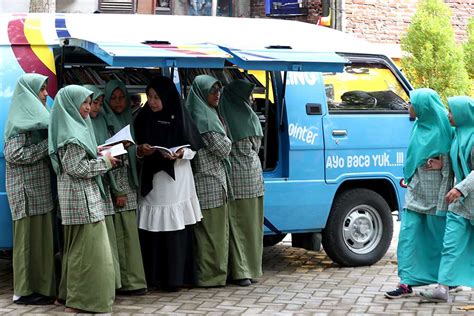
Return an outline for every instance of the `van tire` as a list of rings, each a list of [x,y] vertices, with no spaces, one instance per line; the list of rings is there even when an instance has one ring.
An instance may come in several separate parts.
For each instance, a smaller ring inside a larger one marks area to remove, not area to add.
[[[274,246],[275,245],[282,241],[286,236],[286,234],[276,234],[272,235],[264,235],[263,242],[263,246],[266,247]]]
[[[393,232],[393,222],[390,207],[382,196],[372,190],[364,189],[352,189],[343,192],[337,195],[332,207],[326,226],[322,233],[322,241],[323,247],[328,256],[335,262],[343,266],[353,267],[371,265],[380,260],[385,254],[391,243]]]

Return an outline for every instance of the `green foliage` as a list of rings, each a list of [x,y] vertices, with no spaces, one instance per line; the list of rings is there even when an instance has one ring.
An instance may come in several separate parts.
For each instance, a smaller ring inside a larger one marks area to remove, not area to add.
[[[461,95],[468,94],[470,83],[464,62],[464,56],[462,48],[456,44],[455,39],[454,31],[450,21],[451,13],[450,9],[442,0],[421,0],[406,34],[401,41],[402,49],[409,54],[401,60],[403,70],[412,84],[416,88],[426,87],[436,90],[444,100],[450,96]]]

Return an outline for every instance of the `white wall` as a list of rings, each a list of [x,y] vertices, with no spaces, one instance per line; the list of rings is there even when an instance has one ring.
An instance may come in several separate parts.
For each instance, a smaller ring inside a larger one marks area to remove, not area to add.
[[[56,0],[56,12],[61,13],[92,13],[98,9],[98,0]],[[0,0],[0,13],[12,13],[16,12],[20,13],[24,13],[28,12],[29,8],[29,0]]]
[[[56,0],[56,12],[61,13],[92,13],[98,9],[98,0]]]
[[[0,13],[16,13],[14,12],[20,13],[24,13],[28,12],[29,8],[29,0],[0,0]]]

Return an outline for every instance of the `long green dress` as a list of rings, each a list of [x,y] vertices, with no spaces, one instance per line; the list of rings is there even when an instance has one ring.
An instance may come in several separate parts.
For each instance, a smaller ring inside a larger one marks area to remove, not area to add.
[[[451,111],[456,126],[455,131],[455,136],[451,147],[450,154],[457,183],[454,187],[462,193],[462,197],[453,203],[450,204],[446,222],[446,228],[444,236],[442,255],[439,267],[439,272],[438,283],[443,285],[452,286],[463,286],[474,287],[474,200],[472,189],[474,186],[474,175],[473,171],[474,163],[474,99],[466,96],[460,96],[456,97],[448,98],[448,105]]]
[[[19,78],[18,83],[13,94],[4,134],[5,143],[4,152],[6,163],[6,191],[12,214],[13,224],[13,272],[15,301],[19,296],[24,297],[33,294],[38,294],[48,297],[56,297],[56,291],[53,230],[54,216],[53,212],[54,206],[52,195],[49,158],[48,153],[47,131],[50,114],[39,98],[40,89],[47,81],[47,77],[39,74],[25,74]]]
[[[114,207],[110,190],[111,187],[116,187],[115,179],[110,171],[102,177],[106,197],[104,199],[105,207],[105,211],[104,213],[108,236],[112,252],[115,274],[115,284],[117,290],[122,287],[118,254],[116,235],[114,221],[114,213],[115,215]],[[102,108],[95,118],[91,116],[91,120],[94,131],[96,141],[98,145],[103,144],[109,136],[108,130],[104,115]],[[96,100],[105,94],[96,85],[85,85],[83,86],[93,92],[92,101]]]
[[[111,186],[112,195],[116,197],[119,196],[126,196],[127,200],[126,205],[120,208],[115,208],[114,222],[122,286],[120,291],[132,293],[129,291],[144,290],[147,288],[139,240],[136,211],[137,207],[137,192],[138,184],[136,154],[136,146],[130,146],[127,150],[129,155],[124,155],[124,165],[120,168],[113,170],[112,174],[116,182],[116,186]],[[112,133],[116,133],[128,124],[132,124],[132,114],[129,97],[125,84],[118,80],[111,80],[105,85],[104,111],[104,115],[107,126]],[[110,100],[115,89],[121,89],[125,97],[126,105],[125,110],[121,113],[116,113],[110,106]],[[131,130],[133,136],[133,128]]]
[[[229,136],[233,142],[230,156],[231,168],[230,176],[233,192],[233,199],[229,203],[230,244],[229,249],[229,278],[235,280],[259,278],[262,274],[263,234],[263,180],[261,163],[258,154],[263,133],[258,117],[252,109],[249,101],[254,87],[252,83],[242,80],[236,80],[226,86],[220,101],[219,110],[227,125],[229,132]]]
[[[447,116],[447,111],[436,92],[430,89],[417,89],[412,91],[410,95],[412,105],[417,115],[417,119],[413,127],[407,153],[407,158],[404,168],[404,175],[408,182],[408,189],[406,195],[404,208],[401,213],[401,222],[397,252],[398,262],[398,273],[401,283],[415,286],[436,283],[438,276],[438,268],[441,256],[446,219],[445,212],[448,206],[444,201],[444,197],[451,187],[453,179],[448,153],[451,145],[453,134],[453,129],[450,125]],[[425,164],[429,158],[436,158],[441,156],[443,161],[443,168],[439,170],[425,170]]]
[[[197,285],[205,287],[216,286],[225,286],[227,278],[229,245],[229,220],[227,200],[231,190],[228,179],[229,162],[228,158],[231,148],[231,141],[227,138],[224,126],[220,120],[216,109],[210,107],[207,102],[207,97],[211,88],[218,80],[210,76],[203,75],[195,77],[190,93],[186,102],[186,106],[202,137],[205,146],[198,150],[192,164],[197,193],[203,216],[201,222],[196,224],[195,230],[196,245],[195,249],[197,273]]]
[[[84,100],[93,93],[82,86],[70,85],[60,90],[56,96],[51,115],[51,122],[49,128],[49,152],[53,167],[58,176],[58,193],[62,222],[64,226],[64,248],[62,262],[62,274],[59,292],[59,298],[65,300],[65,306],[90,312],[103,313],[111,313],[115,294],[115,274],[112,254],[104,218],[104,206],[103,202],[104,192],[101,175],[105,174],[112,166],[108,158],[104,157],[97,158],[97,146],[90,118],[83,119],[79,111]]]

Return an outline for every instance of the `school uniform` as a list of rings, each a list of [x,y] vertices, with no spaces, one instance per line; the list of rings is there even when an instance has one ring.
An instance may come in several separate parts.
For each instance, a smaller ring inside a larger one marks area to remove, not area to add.
[[[219,111],[226,123],[229,137],[232,141],[232,148],[229,161],[231,165],[230,178],[232,186],[233,197],[229,204],[230,245],[229,258],[229,279],[238,280],[240,285],[249,285],[249,279],[254,279],[262,276],[263,232],[263,199],[264,191],[262,169],[258,154],[260,149],[263,133],[259,119],[251,107],[249,101],[254,87],[252,83],[242,80],[236,80],[225,86],[219,105]],[[248,283],[240,283],[245,280]]]
[[[450,125],[447,112],[439,96],[434,90],[423,88],[410,91],[411,105],[417,117],[412,129],[404,167],[404,178],[408,185],[403,209],[400,213],[401,223],[397,249],[398,269],[398,274],[400,278],[400,285],[397,289],[385,293],[386,298],[399,298],[415,294],[410,286],[428,285],[436,282],[438,278],[438,266],[440,261],[446,220],[445,215],[448,206],[444,199],[446,194],[452,186],[453,176],[450,166],[449,152],[453,136],[453,129]],[[429,159],[441,159],[443,163],[441,169],[431,169]]]
[[[439,272],[438,283],[443,285],[452,286],[463,286],[474,287],[474,265],[470,264],[474,259],[474,197],[472,193],[474,190],[474,173],[471,171],[465,178],[454,186],[457,189],[462,193],[463,197],[451,204],[446,215],[446,227],[443,242],[443,248],[441,254],[441,261],[439,265]],[[474,165],[474,150],[471,150],[468,165],[471,170]]]
[[[113,201],[110,188],[116,186],[115,180],[110,171],[101,177],[104,189],[104,198],[103,196],[105,221],[113,259],[115,275],[115,286],[117,290],[122,287],[121,280],[117,244],[114,221],[114,215],[115,213]],[[94,131],[95,138],[98,145],[104,144],[106,140],[110,137],[103,111],[101,107],[101,110],[94,119],[91,115],[91,121]],[[92,101],[93,101],[104,95],[101,89],[94,85],[85,85],[83,86],[93,92]]]
[[[72,84],[59,91],[55,98],[51,116],[48,147],[52,165],[58,177],[58,194],[62,223],[64,227],[64,247],[62,261],[62,273],[58,298],[65,301],[66,307],[97,313],[111,313],[115,295],[115,274],[112,253],[106,227],[104,214],[105,208],[104,202],[105,192],[101,176],[111,169],[112,165],[108,158],[104,157],[97,158],[97,146],[90,117],[83,118],[79,111],[84,101],[93,92],[83,87]]]
[[[124,207],[115,207],[114,223],[117,245],[117,250],[120,269],[122,288],[121,286],[120,291],[127,292],[141,290],[146,291],[147,287],[140,246],[137,223],[137,195],[138,181],[136,155],[136,146],[132,145],[127,149],[128,154],[122,156],[122,165],[110,172],[115,181],[116,185],[111,186],[111,192],[114,198],[121,196],[126,196],[126,203]],[[118,132],[127,125],[132,123],[132,116],[129,95],[124,83],[118,80],[111,80],[106,85],[104,91],[105,96],[104,101],[103,112],[109,133],[114,134]],[[127,104],[125,110],[121,113],[115,113],[110,106],[110,99],[114,90],[118,88],[123,91]]]
[[[14,301],[18,303],[48,303],[56,294],[53,227],[54,219],[53,211],[54,207],[51,183],[51,171],[48,154],[47,132],[49,121],[49,113],[40,99],[39,94],[48,77],[37,74],[25,74],[19,78],[12,99],[4,132],[4,155],[6,162],[6,191],[13,221],[13,275]],[[36,302],[31,301],[34,295]]]
[[[19,296],[26,296],[35,293],[50,297],[56,296],[56,291],[53,230],[54,216],[53,212],[54,206],[51,189],[51,181],[50,166],[48,154],[48,143],[47,138],[33,145],[31,138],[31,133],[22,133],[8,139],[5,144],[4,151],[6,163],[6,190],[13,221],[13,265],[14,295]]]
[[[190,93],[186,102],[186,106],[200,133],[205,146],[199,149],[192,163],[196,189],[203,217],[200,223],[196,224],[195,230],[196,246],[197,285],[206,287],[213,286],[222,286],[226,284],[228,268],[229,236],[228,196],[232,196],[228,176],[230,168],[228,157],[231,150],[231,141],[226,135],[225,129],[216,110],[207,103],[207,97],[212,86],[219,81],[215,78],[203,74],[194,79]]]
[[[401,284],[418,285],[424,285],[436,283],[438,279],[438,269],[442,251],[446,217],[444,213],[449,209],[444,197],[451,188],[453,183],[453,177],[449,155],[445,154],[441,156],[443,163],[442,170],[426,170],[424,165],[419,167],[408,186],[405,201],[405,205],[401,213],[401,224],[399,236],[399,245],[397,249],[398,265],[398,272]]]
[[[66,306],[82,310],[105,313],[111,311],[115,296],[115,274],[113,266],[113,259],[107,233],[104,212],[104,203],[98,187],[93,178],[106,172],[112,167],[106,159],[92,160],[80,146],[72,144],[60,148],[58,154],[64,171],[58,177],[58,193],[62,222],[64,226],[64,248],[62,268],[62,276],[59,291],[59,298],[66,301]]]

